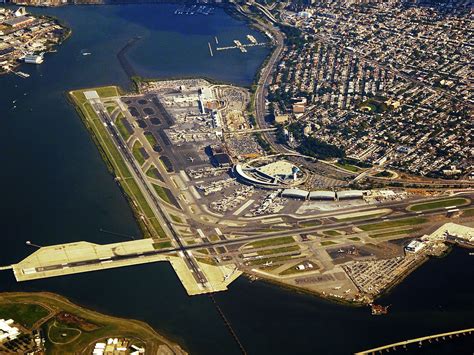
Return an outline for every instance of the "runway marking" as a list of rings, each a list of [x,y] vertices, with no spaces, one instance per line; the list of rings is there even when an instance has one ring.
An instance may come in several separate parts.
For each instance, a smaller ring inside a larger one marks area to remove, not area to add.
[[[201,197],[199,193],[197,191],[195,187],[191,185],[189,189],[194,197],[196,199],[200,199]]]
[[[251,199],[250,199],[239,208],[233,213],[234,216],[238,216],[240,214],[252,204],[256,201]]]
[[[201,238],[206,238],[206,237],[202,230],[201,229],[197,229],[197,232]]]
[[[181,169],[180,174],[184,181],[189,182],[190,180],[185,171],[183,169],[182,171]]]
[[[223,235],[222,231],[218,228],[216,226],[215,230],[218,236],[222,236]]]

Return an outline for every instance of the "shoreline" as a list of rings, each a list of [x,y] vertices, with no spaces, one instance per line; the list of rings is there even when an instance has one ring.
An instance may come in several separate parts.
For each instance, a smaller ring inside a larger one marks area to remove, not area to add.
[[[42,15],[30,14],[36,19],[42,19],[52,21],[55,25],[59,26],[64,30],[64,34],[58,37],[58,43],[49,45],[43,54],[51,53],[55,53],[63,44],[67,40],[72,36],[72,29],[65,22],[58,18],[54,16],[48,15]],[[0,70],[0,75],[16,74],[13,72],[27,63],[21,61],[17,57],[11,65],[11,67],[9,71]]]
[[[243,276],[244,276],[252,282],[261,282],[293,292],[318,298],[324,301],[349,307],[358,308],[369,306],[369,304],[389,295],[408,277],[414,272],[420,269],[424,265],[433,260],[442,259],[449,256],[455,247],[466,249],[461,246],[448,244],[448,248],[440,255],[426,255],[422,257],[411,267],[403,272],[395,279],[384,287],[382,291],[376,295],[373,295],[371,302],[361,301],[361,302],[337,298],[322,294],[321,292],[300,288],[299,287],[281,282],[274,278],[266,277],[258,273],[244,272]],[[254,280],[251,278],[257,278]]]
[[[135,220],[142,234],[141,237],[144,239],[153,237],[153,233],[149,229],[147,225],[142,221],[140,212],[137,207],[133,202],[132,196],[127,193],[126,189],[122,184],[122,180],[117,173],[113,164],[99,140],[99,139],[93,129],[90,125],[81,108],[76,103],[72,94],[73,91],[80,90],[87,90],[85,89],[76,89],[64,93],[68,102],[75,110],[97,149],[108,171],[113,177],[119,188],[121,193],[125,198]],[[124,94],[125,93],[121,87],[115,86],[120,94]]]
[[[152,349],[163,344],[171,351],[175,354],[187,354],[188,352],[183,345],[179,343],[168,335],[163,335],[146,322],[140,320],[125,318],[101,312],[81,305],[72,301],[68,298],[55,293],[44,291],[36,291],[34,292],[0,292],[0,305],[13,303],[26,304],[35,304],[41,306],[49,311],[48,315],[36,321],[32,328],[40,328],[62,311],[70,312],[72,314],[78,314],[81,318],[90,319],[98,323],[103,322],[102,328],[110,328],[112,324],[118,326],[117,330],[109,330],[110,334],[99,334],[94,338],[93,343],[97,342],[104,338],[111,337],[121,337],[120,331],[124,332],[124,336],[131,336],[125,333],[131,334],[134,338],[144,342]],[[80,349],[81,353],[90,348],[92,344],[88,344],[85,348]],[[148,333],[146,340],[139,337],[146,332]],[[80,337],[71,342],[72,343],[81,338]],[[40,323],[39,327],[36,323]],[[139,329],[132,329],[135,327]]]

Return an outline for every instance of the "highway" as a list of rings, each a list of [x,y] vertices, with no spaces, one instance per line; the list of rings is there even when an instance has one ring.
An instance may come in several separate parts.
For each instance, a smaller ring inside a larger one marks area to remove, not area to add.
[[[266,25],[259,21],[257,21],[261,27],[271,33],[274,38],[276,45],[265,67],[261,69],[259,79],[255,93],[255,110],[257,126],[263,130],[266,128],[265,117],[265,103],[266,89],[271,79],[272,72],[283,51],[284,45],[284,38],[281,32],[275,28]],[[268,131],[261,131],[264,138],[272,147],[277,152],[284,153],[288,152],[286,148],[280,145],[276,145]],[[251,16],[243,10],[239,5],[237,9],[246,16],[249,17]],[[261,11],[266,15],[266,12]]]

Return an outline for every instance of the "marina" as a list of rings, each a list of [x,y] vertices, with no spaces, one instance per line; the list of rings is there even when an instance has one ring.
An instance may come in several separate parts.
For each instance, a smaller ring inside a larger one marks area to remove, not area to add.
[[[219,43],[217,36],[215,38],[216,48],[214,48],[218,51],[220,51],[236,49],[240,50],[243,54],[248,52],[248,48],[268,45],[268,43],[264,42],[258,42],[256,38],[252,35],[247,33],[246,37],[248,41],[247,43],[242,43],[241,40],[235,39],[233,41],[234,45],[229,46],[217,47]],[[209,41],[208,43],[211,56],[212,58],[213,54],[211,44]]]
[[[177,15],[203,15],[207,16],[213,14],[214,12],[214,8],[212,7],[201,5],[202,6],[195,5],[191,5],[193,6],[183,6],[175,10],[174,14]]]

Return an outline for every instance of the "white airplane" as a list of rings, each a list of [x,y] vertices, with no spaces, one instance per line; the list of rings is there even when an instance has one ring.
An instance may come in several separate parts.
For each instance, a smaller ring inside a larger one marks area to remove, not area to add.
[[[192,163],[195,159],[193,157],[190,157],[188,158]]]

